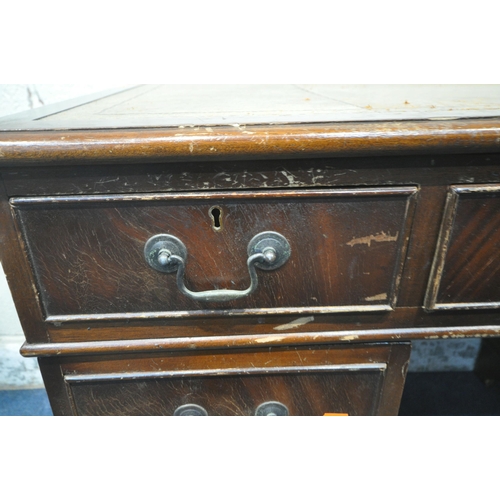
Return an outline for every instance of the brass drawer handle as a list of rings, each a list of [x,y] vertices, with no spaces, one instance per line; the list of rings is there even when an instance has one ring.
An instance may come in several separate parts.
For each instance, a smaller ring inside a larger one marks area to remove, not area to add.
[[[275,401],[269,401],[259,405],[255,412],[255,416],[289,416],[289,411],[287,407],[283,404],[279,402]]]
[[[166,234],[155,235],[147,241],[144,250],[146,262],[155,270],[166,273],[171,273],[177,271],[177,285],[181,292],[192,299],[200,301],[212,301],[223,302],[246,297],[255,291],[258,285],[258,279],[255,267],[265,270],[274,270],[282,266],[289,258],[291,251],[290,245],[284,236],[276,232],[268,231],[257,234],[250,240],[247,250],[248,254],[247,264],[250,276],[250,286],[244,290],[232,290],[228,289],[212,290],[198,292],[189,290],[184,283],[184,275],[187,256],[187,249],[180,239],[174,236]]]
[[[174,413],[174,416],[209,416],[205,408],[195,404],[186,404],[177,408]]]

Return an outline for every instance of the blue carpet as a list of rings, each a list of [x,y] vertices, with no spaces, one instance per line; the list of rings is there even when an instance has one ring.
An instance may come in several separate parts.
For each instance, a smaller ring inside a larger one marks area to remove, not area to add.
[[[45,389],[34,389],[32,390],[14,390],[0,391],[0,416],[51,416],[53,415]]]

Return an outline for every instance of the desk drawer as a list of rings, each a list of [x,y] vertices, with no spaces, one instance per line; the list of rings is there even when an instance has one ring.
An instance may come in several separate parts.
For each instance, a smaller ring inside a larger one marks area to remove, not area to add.
[[[412,187],[260,192],[97,196],[38,198],[17,198],[11,200],[33,267],[46,316],[49,321],[65,321],[196,316],[219,314],[311,313],[356,311],[391,310],[394,306],[411,224],[412,201],[417,190]],[[191,291],[244,290],[249,286],[248,244],[255,236],[266,232],[279,233],[289,243],[290,255],[280,268],[272,270],[257,270],[258,285],[253,292],[244,297],[224,301],[196,299],[181,292],[175,273],[164,273],[154,269],[145,261],[144,246],[154,236],[166,234],[180,240],[185,247],[185,274],[180,281]]]
[[[451,186],[449,193],[426,298],[426,307],[430,310],[475,309],[489,309],[500,308],[500,184],[488,185]]]
[[[64,384],[72,402],[73,412],[79,415],[172,415],[184,412],[205,410],[208,415],[252,415],[269,412],[279,413],[283,411],[291,415],[322,415],[326,413],[340,413],[352,415],[396,414],[403,386],[410,349],[408,344],[379,345],[351,346],[330,348],[306,347],[291,349],[273,349],[237,352],[233,351],[122,358],[114,357],[63,362]],[[50,363],[56,361],[44,359],[41,364]]]

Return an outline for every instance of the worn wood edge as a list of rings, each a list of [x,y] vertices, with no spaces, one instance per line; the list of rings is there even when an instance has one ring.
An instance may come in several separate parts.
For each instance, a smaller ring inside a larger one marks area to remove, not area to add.
[[[42,301],[35,284],[33,271],[27,259],[28,252],[12,210],[9,205],[3,178],[0,174],[0,259],[11,294],[14,300],[15,308],[26,337],[30,340],[44,341],[49,339],[47,326],[44,322]]]
[[[45,323],[50,323],[56,325],[66,323],[74,323],[102,321],[118,321],[183,318],[208,317],[226,317],[256,315],[286,315],[346,313],[379,312],[390,312],[395,311],[389,304],[381,304],[377,305],[359,305],[337,306],[311,307],[284,307],[268,308],[213,310],[215,309],[199,310],[169,311],[143,313],[114,313],[70,315],[50,315],[45,318]]]
[[[66,342],[36,344],[24,343],[20,351],[24,357],[50,356],[92,355],[142,352],[155,352],[185,350],[190,351],[198,350],[236,348],[246,348],[324,344],[352,342],[385,342],[427,339],[437,339],[500,336],[500,324],[489,326],[409,328],[364,330],[358,330],[335,332],[306,332],[300,333],[233,335],[206,337],[196,337],[120,340],[112,341]]]
[[[472,302],[468,303],[464,302],[458,302],[454,303],[437,303],[433,306],[432,310],[462,310],[485,309],[496,309],[500,308],[500,302]]]
[[[398,416],[399,409],[410,361],[411,347],[411,343],[405,344],[392,345],[391,348],[389,358],[387,362],[388,368],[384,374],[384,381],[382,391],[379,391],[379,402],[377,414],[383,416]]]
[[[217,200],[274,199],[289,198],[294,199],[301,198],[332,197],[411,196],[418,192],[419,188],[415,186],[381,186],[383,187],[335,188],[322,189],[266,190],[236,191],[213,191],[207,192],[201,191],[187,192],[129,194],[49,196],[25,197],[14,197],[9,200],[11,205],[15,207],[24,207],[32,205],[48,205],[80,203],[114,203],[168,201],[195,200],[199,201],[216,199]]]
[[[469,194],[486,193],[491,192],[493,193],[500,192],[500,183],[494,184],[483,184],[461,185],[455,185],[451,186],[457,194]]]
[[[403,227],[403,234],[401,235],[402,243],[399,244],[399,251],[394,271],[392,282],[392,289],[389,295],[390,297],[389,304],[394,311],[396,309],[403,274],[409,246],[417,203],[417,196],[420,191],[420,187],[414,187],[413,192],[408,197],[406,205]]]
[[[240,126],[196,127],[191,129],[167,128],[44,131],[38,132],[0,132],[0,166],[65,163],[69,161],[88,162],[143,162],[146,157],[149,162],[248,158],[353,156],[431,153],[500,152],[500,120],[496,118],[486,119],[437,120],[309,124]]]
[[[221,376],[262,375],[286,373],[304,373],[325,372],[348,371],[383,371],[387,369],[387,363],[377,363],[353,363],[330,365],[279,366],[273,367],[222,368],[218,369],[178,370],[145,371],[87,374],[68,374],[64,375],[65,380],[70,383],[89,382],[98,382],[103,381],[158,378],[167,378]]]
[[[426,293],[424,299],[424,309],[429,312],[436,309],[436,302],[441,282],[441,278],[444,267],[454,221],[459,197],[455,186],[449,186],[445,206],[442,217],[442,220],[430,273]]]

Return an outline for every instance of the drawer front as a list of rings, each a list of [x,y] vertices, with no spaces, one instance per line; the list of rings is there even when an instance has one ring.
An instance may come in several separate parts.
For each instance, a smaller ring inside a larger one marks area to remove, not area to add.
[[[89,416],[93,415],[104,416],[133,415],[170,416],[188,410],[190,406],[201,407],[211,416],[251,416],[256,414],[258,408],[267,403],[276,402],[284,406],[283,410],[292,416],[316,416],[328,413],[337,413],[353,415],[375,415],[385,368],[375,365],[362,369],[354,366],[353,371],[318,373],[225,377],[155,378],[138,381],[105,381],[90,383],[71,383],[71,390],[77,415]]]
[[[451,186],[448,198],[427,293],[426,306],[428,310],[466,309],[500,308],[500,185]]]
[[[276,405],[290,415],[322,415],[329,413],[356,415],[373,415],[379,413],[383,405],[392,412],[397,411],[404,380],[404,373],[409,354],[409,346],[404,344],[366,347],[274,349],[265,351],[238,353],[233,352],[139,358],[78,361],[63,365],[64,380],[72,401],[74,414],[83,415],[173,415],[194,406],[203,408],[208,415],[252,416],[270,406],[274,414]],[[391,406],[383,402],[385,392],[393,391]]]
[[[131,318],[177,317],[216,314],[248,314],[391,310],[394,306],[408,238],[415,187],[374,189],[229,193],[33,198],[19,198],[11,200],[31,260],[45,312],[49,320],[62,321]],[[248,242],[263,232],[277,232],[289,243],[290,257],[276,270],[257,269],[258,286],[248,295],[223,301],[199,300],[180,291],[181,285],[194,292],[220,290],[245,290],[251,282],[248,260]],[[144,251],[146,242],[156,235],[175,236],[185,247],[185,273],[179,284],[175,273],[160,272],[146,263]]]

